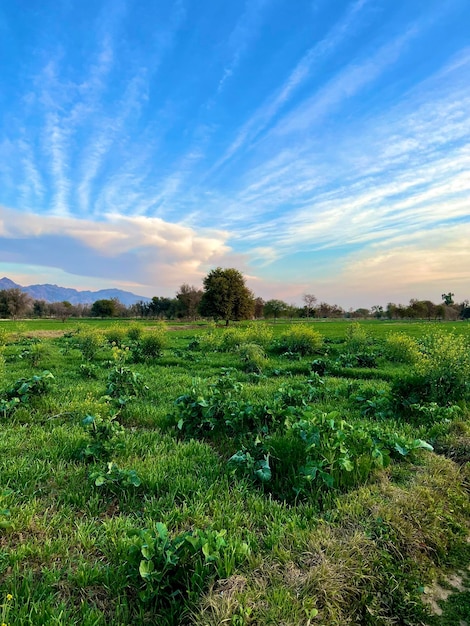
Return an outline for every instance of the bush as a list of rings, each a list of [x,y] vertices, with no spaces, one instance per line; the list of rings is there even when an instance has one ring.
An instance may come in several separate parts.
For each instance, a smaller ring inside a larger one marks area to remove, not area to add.
[[[466,339],[462,336],[458,336],[452,333],[432,332],[424,338],[422,344],[423,356],[417,364],[417,373],[423,378],[428,394],[428,401],[446,404],[466,399],[469,395],[470,389],[470,347]]]
[[[362,349],[370,343],[370,339],[368,335],[366,330],[357,322],[351,322],[347,329],[346,336],[346,342],[350,350],[358,350]]]
[[[103,346],[103,334],[98,330],[93,328],[89,328],[77,335],[77,344],[85,359],[90,361],[94,359],[98,351]]]
[[[142,338],[136,345],[133,350],[134,361],[144,361],[156,359],[162,355],[163,350],[167,345],[166,326],[161,323],[156,329],[145,335]]]
[[[323,343],[323,339],[320,333],[306,325],[301,324],[292,327],[287,331],[281,335],[275,346],[278,351],[283,352],[295,353],[303,356],[316,354],[321,350]]]
[[[105,331],[104,335],[107,341],[111,344],[113,344],[119,347],[121,346],[126,334],[125,328],[120,324],[113,324]]]
[[[470,394],[470,352],[469,347],[464,337],[455,335],[451,333],[431,332],[422,340],[421,349],[421,357],[412,370],[407,374],[394,381],[392,385],[392,394],[396,408],[410,410],[414,404],[434,403],[445,406],[467,399]]]
[[[393,333],[387,337],[386,342],[385,351],[386,355],[390,361],[409,364],[413,364],[418,362],[421,356],[418,344],[415,339],[404,333]]]
[[[260,374],[267,363],[266,355],[262,347],[255,343],[247,343],[241,345],[238,350],[239,353],[244,364],[245,371],[252,372]]]
[[[227,328],[216,333],[214,329],[200,337],[200,345],[207,347],[209,350],[229,352],[238,350],[242,344],[257,344],[263,348],[266,348],[272,340],[273,333],[271,329],[266,325],[262,323],[252,323],[243,326]]]
[[[127,335],[129,339],[133,341],[137,341],[141,338],[142,334],[142,326],[135,322],[133,322],[128,325],[127,330]]]

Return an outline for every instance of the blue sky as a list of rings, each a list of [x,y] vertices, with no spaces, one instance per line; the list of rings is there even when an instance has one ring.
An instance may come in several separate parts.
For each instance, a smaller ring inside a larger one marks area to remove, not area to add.
[[[460,301],[470,296],[470,1],[466,0],[138,0],[2,0],[0,10],[0,272],[22,284],[48,282],[84,289],[119,287],[143,295],[173,295],[184,281],[198,286],[211,267],[238,267],[257,295],[300,303],[304,292],[347,308],[426,298],[439,302],[441,293],[452,290]]]

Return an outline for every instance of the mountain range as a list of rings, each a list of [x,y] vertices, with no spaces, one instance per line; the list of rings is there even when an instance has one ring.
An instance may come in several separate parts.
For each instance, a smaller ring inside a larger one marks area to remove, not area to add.
[[[95,291],[81,291],[71,288],[62,287],[52,284],[39,284],[27,286],[22,286],[16,283],[7,277],[3,277],[0,281],[0,290],[17,288],[26,293],[36,300],[44,300],[47,302],[58,302],[67,301],[73,304],[91,304],[97,300],[117,298],[124,305],[129,306],[139,301],[148,302],[150,298],[134,294],[130,292],[118,289],[106,289]]]

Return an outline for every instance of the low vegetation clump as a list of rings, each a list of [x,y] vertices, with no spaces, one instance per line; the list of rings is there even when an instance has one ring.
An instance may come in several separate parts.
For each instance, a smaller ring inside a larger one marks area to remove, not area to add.
[[[157,359],[162,355],[163,351],[168,344],[166,327],[163,323],[159,325],[136,340],[132,347],[132,354],[135,362],[140,362],[151,361]]]
[[[470,558],[469,440],[469,344],[465,333],[444,324],[430,333],[425,325],[397,324],[398,332],[379,322],[306,322],[287,325],[278,320],[272,325],[253,323],[170,331],[159,323],[151,330],[136,322],[63,323],[62,337],[35,337],[32,322],[20,327],[12,322],[2,340],[0,356],[0,425],[2,429],[0,464],[0,613],[5,624],[103,625],[107,624],[180,626],[253,625],[318,626],[369,625],[449,626],[445,619],[464,619],[465,589],[445,606],[441,622],[422,599],[435,580],[467,569]]]
[[[319,332],[304,324],[293,326],[285,332],[281,334],[275,346],[277,350],[282,353],[290,353],[297,354],[301,356],[313,355],[321,351],[323,343],[323,338]]]
[[[393,333],[388,336],[386,340],[386,345],[385,349],[388,359],[393,362],[408,364],[416,364],[420,359],[421,355],[418,342],[412,337],[404,333]]]

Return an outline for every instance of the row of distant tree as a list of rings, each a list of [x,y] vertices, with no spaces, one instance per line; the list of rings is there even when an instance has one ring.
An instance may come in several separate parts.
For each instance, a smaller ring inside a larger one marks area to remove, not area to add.
[[[188,284],[181,285],[174,298],[154,296],[150,301],[140,301],[127,307],[116,299],[100,299],[91,304],[72,304],[66,301],[50,303],[43,300],[34,300],[18,288],[0,290],[0,318],[57,318],[64,321],[70,317],[81,318],[85,317],[144,318],[175,320],[179,319],[196,320],[202,317],[225,321],[247,319],[340,318],[410,319],[447,320],[470,319],[470,305],[468,300],[459,303],[455,302],[453,293],[441,294],[442,302],[436,304],[428,300],[411,299],[408,305],[389,303],[384,307],[378,304],[370,309],[362,308],[345,310],[340,306],[318,301],[314,294],[303,294],[303,306],[294,305],[278,299],[265,300],[254,295],[247,287],[243,275],[235,269],[215,268],[203,280],[204,289],[200,289]]]

